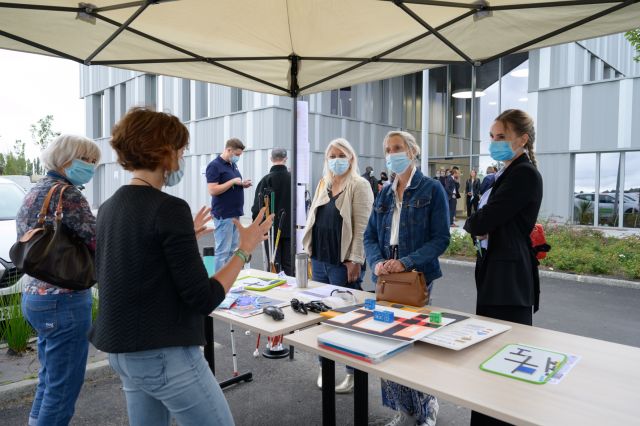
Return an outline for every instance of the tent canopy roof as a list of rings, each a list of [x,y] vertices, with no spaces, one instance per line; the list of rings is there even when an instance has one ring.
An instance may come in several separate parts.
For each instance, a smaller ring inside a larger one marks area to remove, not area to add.
[[[625,31],[640,25],[640,0],[542,0],[440,1],[418,0],[399,1],[377,0],[172,0],[146,1],[100,0],[91,5],[70,0],[23,0],[19,3],[0,3],[0,48],[64,57],[89,65],[107,65],[139,71],[217,83],[256,91],[288,96],[312,93],[405,74],[449,63],[484,64],[507,54]]]

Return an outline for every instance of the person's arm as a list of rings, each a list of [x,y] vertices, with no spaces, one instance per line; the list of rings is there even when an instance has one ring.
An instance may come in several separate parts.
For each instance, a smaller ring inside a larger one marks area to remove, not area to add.
[[[67,187],[63,194],[63,210],[62,223],[66,225],[74,234],[80,238],[91,252],[95,252],[96,246],[96,219],[91,210],[89,203],[79,190],[74,187]],[[58,197],[54,195],[51,204],[56,203],[53,207],[56,208]],[[56,191],[59,195],[60,188]]]
[[[215,162],[211,162],[207,167],[206,171],[207,187],[209,195],[214,196],[220,195],[228,190],[235,185],[242,185],[242,181],[241,178],[237,178],[231,179],[223,183],[219,183],[222,177],[217,165]]]
[[[208,191],[210,195],[215,196],[220,195],[228,190],[235,185],[243,185],[241,178],[235,178],[221,184],[217,182],[209,182],[207,186]]]
[[[364,250],[363,237],[371,212],[374,198],[369,183],[362,179],[356,179],[354,183],[354,187],[352,203],[352,238],[350,246],[346,254],[346,259],[362,265],[365,261],[365,254]]]
[[[161,204],[156,217],[156,230],[164,252],[167,266],[173,282],[182,301],[203,315],[208,315],[218,306],[233,283],[245,263],[235,256],[217,273],[212,278],[208,276],[199,252],[192,221],[189,206],[185,201],[172,197]],[[251,226],[242,230],[241,235],[240,248],[250,253],[255,249],[255,245],[264,238],[264,232],[256,235],[261,231],[259,226],[254,226],[255,222]],[[271,222],[272,218],[264,222]]]
[[[379,214],[376,209],[380,207],[381,201],[384,197],[385,191],[387,191],[387,187],[385,187],[378,198],[371,213],[364,233],[363,240],[364,248],[367,262],[371,268],[372,272],[375,271],[375,265],[386,260],[383,255],[380,247],[380,243],[378,237],[378,231],[377,226]]]
[[[429,230],[428,241],[420,248],[406,256],[399,259],[406,271],[413,270],[417,265],[421,265],[437,258],[444,253],[450,242],[448,203],[444,190],[443,190],[435,184],[432,192],[429,215],[427,219],[429,222]],[[404,226],[401,222],[400,226]]]
[[[529,167],[516,167],[505,179],[496,190],[493,190],[487,204],[468,219],[463,228],[472,235],[485,235],[493,231],[512,219],[525,206],[530,202],[537,197],[541,197],[542,186],[542,182],[535,170]]]

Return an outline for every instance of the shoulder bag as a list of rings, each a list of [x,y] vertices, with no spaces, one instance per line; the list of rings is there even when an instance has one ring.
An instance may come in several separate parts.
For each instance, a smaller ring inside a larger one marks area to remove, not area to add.
[[[43,203],[36,226],[24,234],[10,249],[10,257],[15,266],[30,276],[59,287],[74,290],[84,290],[90,288],[96,281],[95,276],[94,259],[84,242],[71,232],[62,222],[63,210],[62,212],[63,194],[69,185],[56,184],[50,189]],[[55,219],[54,224],[45,223],[51,199],[58,188],[60,188],[59,200],[55,212]]]

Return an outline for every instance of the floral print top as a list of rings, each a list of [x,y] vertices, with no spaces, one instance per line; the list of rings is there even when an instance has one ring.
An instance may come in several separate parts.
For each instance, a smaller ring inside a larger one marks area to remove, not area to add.
[[[84,242],[93,254],[96,250],[96,219],[91,211],[89,203],[77,187],[71,186],[64,191],[63,198],[63,213],[62,222]],[[16,218],[17,238],[20,239],[24,233],[36,226],[40,210],[51,187],[57,183],[71,184],[61,175],[50,170],[46,176],[37,183],[26,196]],[[25,274],[23,290],[24,294],[36,294],[40,295],[68,293],[74,292],[74,290],[65,289],[29,276]],[[53,222],[54,213],[59,199],[59,190],[57,190],[51,200],[46,221]]]

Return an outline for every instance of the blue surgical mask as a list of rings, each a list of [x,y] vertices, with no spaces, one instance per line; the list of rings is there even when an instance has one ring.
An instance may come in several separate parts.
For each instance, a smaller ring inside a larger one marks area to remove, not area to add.
[[[491,158],[497,161],[509,161],[515,156],[515,152],[512,150],[510,142],[506,141],[491,141],[489,148]]]
[[[335,175],[339,176],[344,174],[349,168],[350,164],[348,159],[344,158],[336,158],[334,159],[329,159],[328,164],[329,170]]]
[[[185,162],[184,158],[179,158],[179,166],[178,170],[174,171],[168,172],[165,178],[165,186],[171,187],[177,185],[181,180],[184,174]]]
[[[401,174],[411,165],[411,161],[408,157],[406,152],[399,152],[386,155],[386,165],[388,169],[397,174]]]
[[[240,156],[236,155],[232,155],[231,159],[230,159],[233,164],[239,163],[238,162],[240,158]]]
[[[67,178],[74,186],[78,186],[83,185],[87,183],[91,180],[94,175],[95,171],[95,165],[78,159],[74,159],[69,167],[64,169]]]

